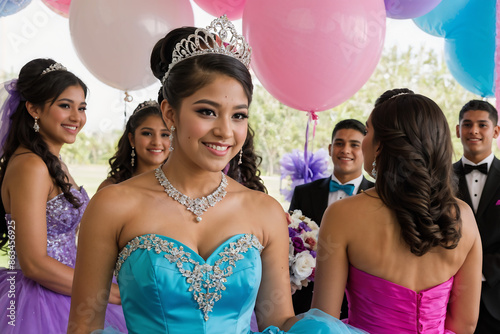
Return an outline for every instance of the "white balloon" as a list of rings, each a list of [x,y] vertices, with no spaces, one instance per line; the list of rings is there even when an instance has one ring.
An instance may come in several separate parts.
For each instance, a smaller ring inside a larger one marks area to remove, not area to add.
[[[70,7],[69,20],[71,38],[77,54],[82,62],[93,75],[105,84],[124,91],[131,91],[141,89],[153,84],[157,80],[152,74],[150,67],[150,56],[153,47],[158,40],[166,35],[168,31],[181,26],[194,26],[194,20],[193,10],[189,0],[94,0],[72,0]]]

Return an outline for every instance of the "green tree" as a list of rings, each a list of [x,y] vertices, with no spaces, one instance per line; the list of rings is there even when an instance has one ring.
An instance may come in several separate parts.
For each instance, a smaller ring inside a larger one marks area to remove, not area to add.
[[[458,122],[458,112],[467,101],[481,98],[459,85],[449,72],[443,59],[438,57],[436,53],[423,47],[416,49],[410,48],[401,52],[396,46],[383,53],[380,61],[372,76],[360,90],[345,102],[332,109],[317,113],[319,118],[316,128],[316,136],[311,140],[310,149],[314,151],[320,148],[326,148],[330,142],[332,129],[337,122],[343,119],[352,118],[365,122],[373,108],[375,100],[386,90],[396,88],[408,88],[417,93],[430,97],[441,107],[448,120],[452,136],[456,160],[462,155],[462,147],[459,140],[455,134],[455,128]],[[279,172],[279,162],[282,155],[296,149],[304,150],[307,114],[285,106],[274,98],[261,86],[256,86],[254,98],[251,108],[251,124],[256,132],[256,150],[263,156],[262,170],[265,175],[272,175]],[[499,151],[495,144],[494,150],[497,155]]]

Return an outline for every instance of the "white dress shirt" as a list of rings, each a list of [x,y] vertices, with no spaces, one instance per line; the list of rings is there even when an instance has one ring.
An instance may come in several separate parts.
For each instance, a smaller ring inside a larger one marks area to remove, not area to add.
[[[335,192],[329,192],[328,201],[328,205],[330,205],[336,201],[342,199],[346,197],[350,197],[342,190],[339,190]],[[353,195],[357,194],[360,184],[361,183],[363,179],[363,175],[361,175],[357,178],[349,181],[344,184],[350,184],[354,185]],[[334,176],[336,175],[332,174],[331,179],[337,182],[342,185],[344,185]]]
[[[488,175],[477,170],[473,170],[473,171],[465,175],[466,180],[472,204],[472,208],[476,213],[478,207],[483,189]],[[467,164],[475,166],[485,163],[487,163],[488,168],[488,172],[494,159],[494,155],[492,152],[489,156],[477,164],[472,162],[463,156],[462,159],[462,163],[463,165]]]

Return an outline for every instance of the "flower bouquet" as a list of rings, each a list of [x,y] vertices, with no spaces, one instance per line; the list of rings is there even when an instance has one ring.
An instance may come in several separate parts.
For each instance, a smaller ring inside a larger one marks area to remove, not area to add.
[[[307,286],[310,281],[314,281],[314,277],[316,264],[316,252],[319,228],[317,224],[309,218],[304,216],[300,210],[294,210],[289,217],[288,221],[289,241],[289,270],[291,285],[293,294],[296,290],[300,290],[303,286]]]

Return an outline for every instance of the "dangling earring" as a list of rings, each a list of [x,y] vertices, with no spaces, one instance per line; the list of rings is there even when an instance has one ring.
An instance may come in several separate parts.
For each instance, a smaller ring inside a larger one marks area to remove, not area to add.
[[[34,119],[34,123],[33,128],[36,133],[38,133],[40,129],[39,124],[38,126],[37,119],[39,118],[35,117]]]
[[[174,136],[173,134],[175,130],[175,127],[172,125],[170,129],[170,133],[171,132],[169,136],[170,145],[169,150],[171,153],[174,150],[173,145]]]
[[[243,155],[242,148],[239,153],[239,158],[238,165],[241,165],[242,163],[242,153]]]
[[[136,157],[135,150],[135,149],[132,145],[131,158],[131,166],[134,167],[135,163],[135,155]]]
[[[374,179],[376,179],[377,175],[376,166],[376,161],[374,160],[372,164],[372,168],[373,166],[371,173]]]

